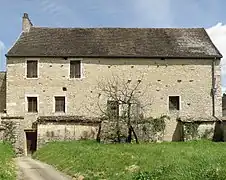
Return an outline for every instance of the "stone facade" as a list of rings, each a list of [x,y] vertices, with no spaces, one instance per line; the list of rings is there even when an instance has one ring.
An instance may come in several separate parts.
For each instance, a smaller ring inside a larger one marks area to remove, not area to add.
[[[151,106],[146,109],[145,116],[158,117],[162,115],[167,115],[172,118],[167,124],[164,140],[172,141],[177,127],[177,117],[184,116],[203,117],[207,118],[212,116],[212,98],[211,94],[212,82],[212,59],[165,59],[167,60],[154,59],[112,58],[86,58],[80,59],[82,62],[82,77],[79,79],[69,79],[70,59],[56,58],[31,58],[38,61],[38,78],[34,79],[26,79],[26,62],[27,58],[8,58],[7,63],[7,114],[10,116],[24,116],[23,125],[24,129],[28,129],[32,128],[32,123],[35,122],[38,116],[79,115],[77,116],[98,117],[101,113],[97,104],[99,91],[98,83],[111,78],[114,74],[126,80],[130,80],[134,81],[142,79],[141,90],[145,92],[139,102],[151,103]],[[221,102],[220,71],[220,61],[216,59],[215,68],[216,89],[215,100],[215,116],[222,117]],[[54,113],[54,96],[66,96],[66,111],[64,114]],[[34,96],[38,97],[38,113],[27,113],[26,96]],[[180,96],[180,111],[174,112],[169,111],[169,96],[173,95]],[[106,99],[102,98],[100,103],[106,107]],[[63,87],[66,87],[67,91],[63,91]]]
[[[61,95],[66,97],[66,115],[80,115],[95,116],[99,115],[98,108],[96,104],[98,93],[98,82],[111,78],[114,73],[125,79],[137,80],[142,79],[142,87],[145,92],[143,99],[153,103],[147,114],[154,117],[162,114],[171,115],[168,106],[168,96],[172,95],[176,95],[180,96],[180,103],[181,107],[179,113],[180,115],[207,116],[212,116],[212,98],[211,93],[212,83],[211,60],[203,60],[171,59],[167,60],[135,59],[82,59],[82,79],[69,79],[69,60],[57,58],[43,58],[39,59],[39,77],[36,79],[27,79],[25,75],[26,69],[26,58],[9,58],[7,61],[8,65],[7,80],[7,114],[10,116],[20,115],[24,116],[28,125],[39,115],[56,115],[53,109],[54,105],[54,96]],[[216,116],[221,116],[222,112],[221,107],[221,98],[220,77],[218,73],[220,70],[219,61],[217,61],[215,78],[216,78],[217,87],[215,108]],[[31,95],[38,97],[38,114],[26,113],[26,97]],[[67,92],[62,90],[63,86],[67,88]]]
[[[0,113],[4,113],[4,112],[6,108],[6,72],[0,72]]]

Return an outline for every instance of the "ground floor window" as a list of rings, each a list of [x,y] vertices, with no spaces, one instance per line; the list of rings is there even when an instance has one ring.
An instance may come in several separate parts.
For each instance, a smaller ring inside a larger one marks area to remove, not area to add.
[[[178,96],[169,96],[169,110],[180,110],[180,97]]]

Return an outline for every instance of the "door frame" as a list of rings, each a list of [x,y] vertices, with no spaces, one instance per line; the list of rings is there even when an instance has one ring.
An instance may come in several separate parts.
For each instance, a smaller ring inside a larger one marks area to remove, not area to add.
[[[24,143],[25,147],[25,156],[28,156],[27,142],[27,134],[30,133],[36,133],[35,136],[36,134],[36,140],[35,138],[36,143],[35,141],[36,145],[35,144],[36,148],[37,151],[37,130],[38,129],[24,129],[25,145]]]

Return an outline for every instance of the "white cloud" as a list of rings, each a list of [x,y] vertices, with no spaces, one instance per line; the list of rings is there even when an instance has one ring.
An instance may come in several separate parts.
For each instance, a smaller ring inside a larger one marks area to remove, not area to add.
[[[221,53],[223,56],[223,58],[221,62],[221,66],[222,82],[222,92],[226,92],[226,25],[221,23],[218,23],[218,24],[214,26],[207,29],[207,33],[208,33],[211,39],[215,45]]]

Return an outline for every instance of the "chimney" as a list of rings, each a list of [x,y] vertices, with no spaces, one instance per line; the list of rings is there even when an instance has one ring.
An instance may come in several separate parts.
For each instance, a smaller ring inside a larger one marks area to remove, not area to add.
[[[28,14],[26,13],[24,13],[22,21],[22,31],[25,32],[29,32],[30,29],[33,25],[29,18]]]

